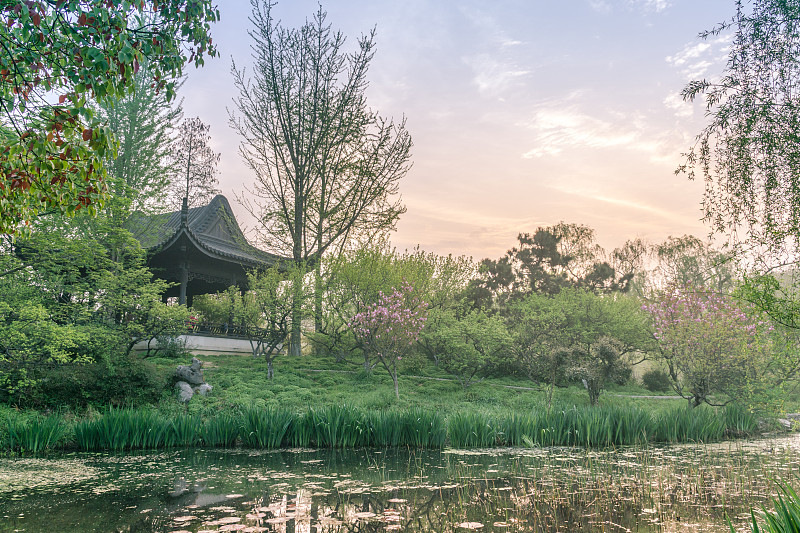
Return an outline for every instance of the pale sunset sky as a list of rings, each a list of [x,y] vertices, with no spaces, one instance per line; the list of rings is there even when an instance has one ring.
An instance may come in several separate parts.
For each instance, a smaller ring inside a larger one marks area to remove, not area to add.
[[[413,139],[412,168],[399,186],[407,210],[390,239],[399,250],[416,246],[433,253],[498,258],[516,243],[517,234],[562,221],[584,223],[595,229],[600,244],[610,250],[637,236],[657,243],[670,235],[708,235],[700,220],[701,184],[673,175],[682,155],[705,122],[703,106],[684,103],[678,95],[688,80],[720,76],[725,63],[728,39],[699,40],[697,34],[734,15],[734,0],[330,0],[322,4],[334,29],[342,30],[353,48],[359,35],[377,27],[377,51],[369,72],[368,105],[386,117],[405,118]],[[185,117],[198,116],[211,126],[213,148],[222,154],[219,169],[220,187],[246,228],[255,225],[235,200],[255,178],[238,155],[239,138],[227,123],[236,93],[230,71],[232,57],[239,67],[250,65],[249,0],[219,1],[222,20],[211,29],[220,54],[198,70],[191,68],[182,92]],[[316,0],[282,0],[273,11],[285,26],[298,27],[318,9]]]

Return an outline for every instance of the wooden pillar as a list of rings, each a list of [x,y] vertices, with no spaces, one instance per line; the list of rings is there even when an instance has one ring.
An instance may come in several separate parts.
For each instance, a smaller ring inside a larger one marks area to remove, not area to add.
[[[186,236],[181,237],[184,239],[180,247],[181,254],[180,277],[180,282],[179,305],[187,305],[187,294],[189,271],[189,267],[187,253]],[[181,216],[181,228],[185,231],[188,227],[188,200],[185,196],[182,201]]]
[[[187,305],[187,292],[189,272],[188,264],[185,260],[181,265],[180,270],[180,282],[179,305]]]

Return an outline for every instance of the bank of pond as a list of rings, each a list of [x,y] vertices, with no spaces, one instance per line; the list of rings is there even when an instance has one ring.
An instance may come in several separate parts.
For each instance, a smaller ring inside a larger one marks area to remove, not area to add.
[[[464,410],[445,416],[438,412],[417,408],[375,411],[344,405],[310,407],[301,412],[275,407],[234,407],[204,416],[186,413],[168,415],[152,408],[111,408],[84,419],[73,419],[62,414],[38,415],[12,412],[0,429],[0,448],[8,453],[38,453],[50,450],[115,451],[202,447],[268,449],[289,448],[382,448],[403,447],[424,449],[461,448],[576,446],[594,448],[655,443],[710,442],[756,435],[760,422],[748,411],[732,404],[722,408],[698,407],[677,407],[653,413],[631,406],[550,408],[525,412],[498,413],[480,410]]]

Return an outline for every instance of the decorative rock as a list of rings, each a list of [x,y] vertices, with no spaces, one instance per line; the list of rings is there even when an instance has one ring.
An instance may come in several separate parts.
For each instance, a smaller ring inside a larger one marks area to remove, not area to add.
[[[175,387],[178,392],[178,398],[180,402],[185,403],[191,399],[194,394],[194,392],[190,384],[184,381],[178,381],[175,386]]]
[[[206,396],[210,393],[213,387],[205,382],[201,367],[203,363],[198,358],[193,358],[190,365],[182,365],[177,368],[174,375],[176,380],[175,386],[178,391],[179,401],[185,403],[189,401],[195,393]]]
[[[182,365],[177,368],[175,374],[178,380],[187,382],[192,385],[200,385],[204,383],[204,377],[201,368],[202,362],[196,358],[192,358],[192,362],[190,366]]]

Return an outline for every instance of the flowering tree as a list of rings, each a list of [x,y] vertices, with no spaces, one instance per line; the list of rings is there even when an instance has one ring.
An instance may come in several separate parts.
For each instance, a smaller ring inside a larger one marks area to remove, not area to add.
[[[769,333],[773,329],[769,323],[762,321],[751,306],[742,305],[729,296],[694,290],[689,286],[669,288],[655,303],[643,306],[652,315],[654,334],[677,392],[696,407],[704,402],[711,404],[710,395],[720,393],[731,399],[750,401],[764,384],[770,357]]]
[[[400,289],[393,289],[390,294],[379,293],[377,302],[366,306],[365,310],[355,315],[351,322],[351,326],[364,351],[365,357],[365,365],[369,368],[369,357],[375,357],[386,368],[393,380],[396,396],[399,400],[398,374],[398,362],[419,337],[427,316],[425,303],[413,293],[413,285],[404,282]]]

